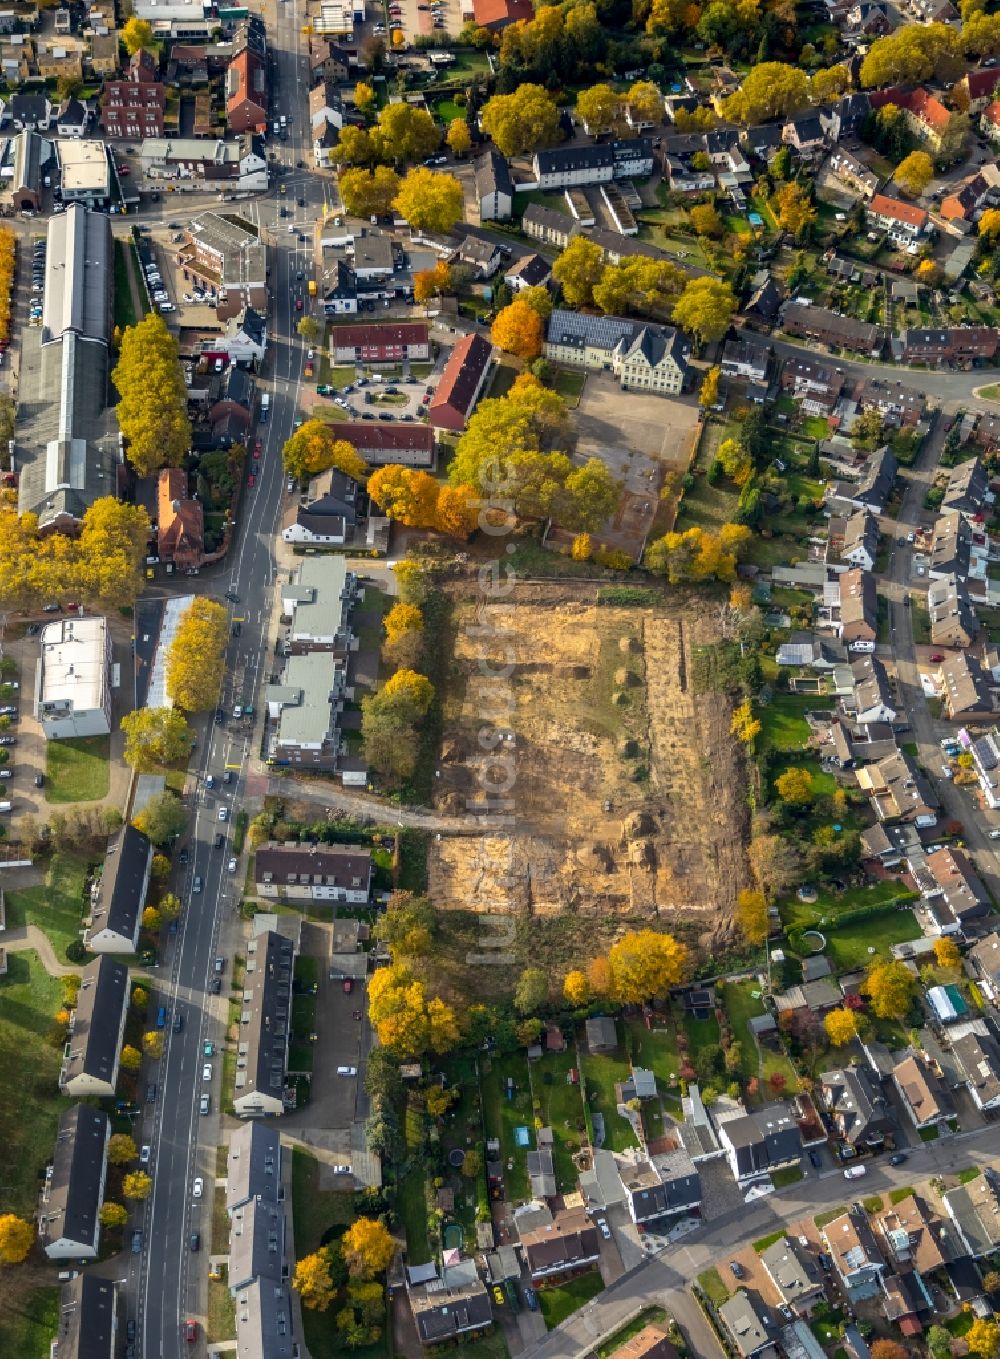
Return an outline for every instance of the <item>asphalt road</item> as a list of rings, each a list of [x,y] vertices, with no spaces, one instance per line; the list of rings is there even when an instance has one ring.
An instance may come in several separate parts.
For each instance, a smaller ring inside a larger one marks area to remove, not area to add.
[[[152,1141],[154,1186],[142,1224],[146,1254],[130,1258],[130,1277],[136,1289],[145,1359],[175,1359],[192,1353],[181,1328],[189,1317],[199,1321],[199,1351],[204,1352],[207,1280],[220,1108],[223,1097],[221,1056],[212,1061],[212,1081],[202,1081],[203,1042],[223,1038],[231,970],[232,912],[241,876],[228,873],[233,814],[244,804],[252,732],[230,717],[225,726],[202,722],[192,770],[199,778],[189,838],[190,862],[181,883],[186,907],[176,938],[167,993],[173,1011],[185,1017],[181,1033],[168,1032],[166,1051],[154,1074],[159,1086]],[[196,590],[220,597],[233,590],[241,602],[229,605],[234,619],[241,619],[241,637],[231,642],[223,705],[230,715],[234,703],[253,702],[260,711],[259,691],[269,651],[267,633],[276,567],[272,549],[285,491],[280,449],[294,427],[305,349],[295,333],[297,294],[308,304],[311,226],[324,205],[324,183],[301,170],[284,175],[286,194],[279,196],[276,189],[256,201],[257,216],[273,243],[269,353],[259,385],[271,394],[270,419],[257,430],[264,446],[255,489],[244,491],[235,555],[212,574],[202,574]],[[288,140],[280,145],[287,162],[309,161],[306,61],[292,6],[280,5],[267,16],[278,63],[279,85],[275,115],[291,116]],[[221,996],[211,997],[206,990],[217,951],[227,958]],[[195,1229],[202,1234],[201,1254],[191,1253],[188,1240]],[[191,1187],[197,1175],[206,1182],[202,1199],[194,1201]],[[199,1116],[199,1098],[211,1093],[211,1115]],[[194,875],[202,877],[202,893],[190,894]],[[221,784],[226,767],[233,770],[234,784]],[[207,773],[215,775],[216,787],[210,791],[204,786]],[[226,836],[223,848],[213,847],[218,832]],[[289,219],[278,218],[279,203],[287,207]],[[219,808],[227,807],[228,821],[219,822]]]
[[[840,1169],[807,1178],[799,1184],[716,1219],[622,1277],[535,1346],[526,1349],[520,1359],[579,1359],[626,1321],[638,1307],[660,1302],[679,1323],[698,1359],[721,1359],[721,1348],[689,1291],[690,1283],[704,1270],[722,1265],[741,1244],[759,1239],[799,1219],[809,1218],[850,1201],[972,1166],[996,1165],[996,1130],[989,1127],[974,1133],[943,1138],[912,1148],[904,1165],[892,1168],[886,1159],[871,1165],[860,1189],[845,1181]]]

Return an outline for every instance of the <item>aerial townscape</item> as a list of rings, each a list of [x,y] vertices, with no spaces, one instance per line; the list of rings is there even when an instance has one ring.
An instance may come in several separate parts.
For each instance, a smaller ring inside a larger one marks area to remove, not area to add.
[[[9,0],[0,24],[0,1083],[0,1359],[1000,1359],[1000,0],[120,0]]]

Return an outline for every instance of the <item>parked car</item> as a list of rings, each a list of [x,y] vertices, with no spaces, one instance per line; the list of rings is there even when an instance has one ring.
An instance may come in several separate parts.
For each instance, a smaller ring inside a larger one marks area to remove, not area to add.
[[[898,1166],[904,1164],[907,1160],[907,1155],[901,1152],[897,1152],[889,1157],[889,1164],[892,1166]]]
[[[139,1158],[141,1165],[146,1165],[149,1163],[151,1156],[151,1148],[149,1144],[144,1144],[141,1149]]]
[[[156,1083],[148,1083],[146,1091],[146,1102],[151,1104],[155,1102],[156,1099],[157,1089]]]
[[[134,1231],[131,1240],[131,1250],[133,1254],[141,1254],[142,1250],[142,1244],[143,1240],[141,1231]]]
[[[843,1173],[845,1178],[850,1179],[857,1179],[865,1176],[867,1172],[867,1167],[863,1165],[854,1165],[845,1169]]]
[[[211,1081],[212,1077],[212,1065],[209,1063],[204,1063],[202,1070],[202,1081]]]
[[[191,1233],[189,1240],[190,1250],[197,1253],[200,1249],[200,1233],[196,1231]]]
[[[204,1182],[202,1177],[195,1177],[192,1187],[192,1195],[195,1200],[200,1199],[202,1196],[204,1188]]]
[[[742,1264],[736,1260],[729,1261],[729,1267],[734,1276],[735,1277],[741,1279],[745,1276],[745,1270]]]
[[[193,1344],[197,1342],[198,1334],[198,1323],[194,1320],[188,1319],[185,1324],[185,1339],[188,1344]]]
[[[210,1097],[208,1094],[204,1094],[200,1097],[199,1108],[200,1115],[205,1115],[209,1113],[210,1105]]]

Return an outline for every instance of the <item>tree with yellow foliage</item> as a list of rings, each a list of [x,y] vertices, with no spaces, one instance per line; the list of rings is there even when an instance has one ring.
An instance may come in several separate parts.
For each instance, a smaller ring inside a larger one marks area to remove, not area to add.
[[[365,82],[360,81],[355,84],[354,95],[354,104],[362,113],[367,113],[375,101],[375,92],[373,86]]]
[[[970,1352],[982,1359],[997,1359],[1000,1354],[1000,1326],[995,1318],[977,1317],[970,1328],[965,1334],[964,1338]]]
[[[125,1164],[137,1158],[138,1150],[134,1139],[126,1133],[113,1134],[108,1143],[107,1157],[110,1164],[117,1165]]]
[[[724,524],[716,534],[696,526],[681,533],[669,533],[649,544],[645,557],[645,565],[656,574],[663,574],[671,584],[712,579],[726,581],[735,579],[737,564],[751,539],[751,531],[744,525]]]
[[[753,716],[751,699],[745,698],[734,711],[731,718],[730,731],[743,743],[749,746],[761,730],[761,722]]]
[[[817,213],[807,190],[797,183],[791,182],[781,186],[776,195],[779,225],[789,232],[798,240],[803,238],[816,219]]]
[[[945,969],[957,969],[961,962],[961,953],[954,940],[946,937],[941,937],[935,941],[933,949],[938,966]]]
[[[824,1016],[824,1028],[831,1044],[836,1047],[847,1046],[858,1034],[857,1018],[854,1012],[846,1008],[838,1008],[830,1011]]]
[[[154,934],[158,933],[162,925],[162,918],[160,913],[154,906],[150,905],[144,909],[142,916],[142,927],[150,933]]]
[[[532,360],[541,353],[544,330],[542,318],[534,308],[521,298],[515,298],[510,305],[502,309],[495,318],[491,330],[491,337],[495,345],[502,350],[525,360]]]
[[[297,1261],[292,1281],[292,1288],[300,1295],[302,1306],[308,1310],[322,1312],[326,1311],[335,1295],[335,1291],[332,1278],[329,1247],[324,1247]]]
[[[751,889],[742,889],[737,896],[736,920],[747,942],[756,945],[764,942],[769,933],[769,919],[767,903],[762,891]]]
[[[439,1085],[432,1085],[428,1090],[426,1096],[426,1107],[428,1114],[432,1117],[440,1117],[444,1115],[458,1097],[457,1087],[444,1088]]]
[[[897,167],[894,177],[897,184],[909,197],[917,197],[925,191],[934,176],[934,162],[926,152],[917,150],[912,152],[903,159]]]
[[[370,167],[362,166],[340,170],[338,177],[338,188],[346,211],[359,217],[384,216],[390,211],[400,186],[400,178],[390,166],[376,165]],[[345,127],[344,134],[350,130]]]
[[[663,96],[658,86],[650,80],[639,80],[632,84],[625,97],[625,102],[632,115],[633,124],[647,123],[654,126],[663,120]]]
[[[775,779],[775,788],[782,801],[792,806],[805,806],[811,804],[815,798],[811,773],[807,768],[793,766],[788,768]]]
[[[587,1004],[590,998],[590,984],[586,975],[582,970],[575,969],[566,974],[563,984],[563,995],[566,1002],[574,1008],[578,1008]]]
[[[32,1223],[11,1213],[0,1215],[0,1264],[18,1264],[23,1262],[30,1252],[35,1239],[36,1232]]]
[[[371,1278],[387,1269],[395,1253],[395,1241],[382,1222],[363,1216],[356,1219],[342,1236],[343,1254],[352,1278]]]
[[[148,476],[164,467],[178,467],[191,446],[191,425],[187,415],[187,399],[184,378],[180,367],[178,342],[158,312],[150,312],[144,319],[126,329],[112,379],[119,396],[116,412],[119,426],[126,442],[126,456],[138,476]]]
[[[158,1061],[163,1055],[165,1041],[163,1032],[159,1030],[148,1031],[143,1036],[143,1049],[147,1057]]]
[[[220,604],[203,596],[195,598],[181,617],[166,656],[166,693],[176,706],[187,712],[207,711],[216,707],[225,671],[225,653],[229,632],[229,622],[226,609]]]
[[[719,384],[721,373],[720,365],[715,365],[708,369],[699,391],[699,404],[703,410],[709,409],[715,405],[718,400]]]
[[[412,228],[423,231],[447,232],[462,218],[464,207],[464,195],[460,181],[455,176],[422,166],[415,166],[404,178],[393,201],[393,206]]]
[[[862,991],[869,996],[872,1010],[876,1017],[886,1019],[902,1019],[908,1012],[912,1002],[916,981],[903,962],[896,960],[875,962],[869,969],[866,980],[862,985]]]
[[[333,467],[355,480],[363,483],[368,475],[368,467],[351,443],[336,437],[336,427],[318,419],[309,419],[285,443],[282,452],[283,464],[286,472],[298,480],[314,476]]]
[[[462,118],[455,118],[450,123],[446,135],[445,141],[457,158],[461,158],[468,154],[472,144],[471,135],[468,122]]]
[[[924,259],[918,265],[915,271],[915,278],[922,284],[929,286],[935,286],[940,278],[940,267],[933,259]]]
[[[190,755],[193,733],[183,714],[176,709],[163,707],[151,708],[144,707],[127,714],[121,721],[121,728],[125,735],[124,758],[127,764],[138,772],[149,772],[164,764],[171,764]]]
[[[120,1066],[127,1071],[138,1071],[141,1065],[142,1056],[140,1051],[132,1045],[124,1045],[121,1051],[120,1058]]]
[[[575,535],[571,547],[571,560],[583,562],[591,560],[593,552],[592,536],[586,532]]]
[[[152,25],[146,20],[138,18],[133,15],[124,24],[121,31],[121,40],[129,56],[133,56],[141,49],[152,50],[154,37]]]
[[[738,439],[728,438],[721,442],[717,451],[716,458],[726,476],[741,489],[749,480],[753,472],[753,465],[750,453]]]
[[[122,1186],[122,1193],[125,1198],[138,1201],[143,1201],[148,1198],[152,1185],[151,1176],[142,1170],[129,1173],[123,1177]]]
[[[382,968],[374,975],[369,986],[369,1016],[378,1033],[380,1042],[399,1056],[410,1059],[431,1051],[440,1053],[449,1050],[458,1041],[459,1031],[453,1010],[437,997],[428,998],[424,984],[415,978],[403,963],[394,963],[388,968]]]
[[[102,1226],[111,1229],[124,1227],[128,1220],[128,1211],[123,1205],[113,1201],[105,1201],[101,1208],[99,1216]]]
[[[1000,209],[988,209],[982,214],[978,224],[978,234],[992,243],[1000,234]]]
[[[629,931],[609,948],[608,958],[614,995],[626,1003],[639,1003],[661,995],[682,979],[687,965],[688,955],[686,947],[669,934],[644,929],[637,931]]]
[[[460,486],[442,485],[439,491],[435,513],[434,528],[440,532],[456,538],[467,539],[478,526],[481,500],[474,488],[470,486]]]

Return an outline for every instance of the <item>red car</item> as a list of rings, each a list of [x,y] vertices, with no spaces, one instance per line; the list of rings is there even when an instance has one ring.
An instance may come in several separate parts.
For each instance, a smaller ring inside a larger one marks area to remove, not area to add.
[[[123,165],[118,167],[118,172],[120,176],[124,177],[128,177],[130,174],[130,170],[127,166]]]
[[[344,978],[343,983],[343,989],[345,993],[351,993],[352,989],[352,978]]]
[[[297,297],[295,303],[295,307],[296,311],[301,312],[303,309],[303,301],[301,297]]]
[[[929,656],[930,662],[935,663],[939,663],[944,661],[945,657],[942,653],[935,653]]]
[[[248,486],[252,489],[255,485],[256,481],[256,477],[252,472],[248,478]]]
[[[196,1343],[198,1335],[198,1325],[196,1321],[192,1319],[188,1319],[185,1324],[185,1339],[188,1344],[192,1344]]]

